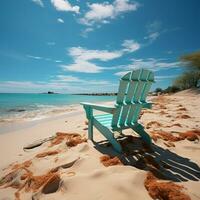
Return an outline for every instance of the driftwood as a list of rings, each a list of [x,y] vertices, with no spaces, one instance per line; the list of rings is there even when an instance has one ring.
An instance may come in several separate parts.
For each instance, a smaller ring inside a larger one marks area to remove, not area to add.
[[[55,135],[47,138],[46,138],[34,141],[33,143],[29,144],[24,147],[23,148],[24,151],[32,149],[40,146],[44,143],[53,139],[57,136]]]

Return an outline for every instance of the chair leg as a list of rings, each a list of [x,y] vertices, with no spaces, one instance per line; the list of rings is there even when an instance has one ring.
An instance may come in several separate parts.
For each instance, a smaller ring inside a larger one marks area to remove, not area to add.
[[[152,144],[151,138],[148,134],[144,129],[144,127],[140,124],[138,124],[138,125],[132,128],[135,132],[139,134],[144,141],[148,144],[151,145],[151,142]]]
[[[88,123],[88,138],[93,141],[93,123],[91,118]]]
[[[120,153],[122,152],[122,150],[121,146],[117,140],[118,139],[114,139],[116,138],[114,137],[112,132],[108,129],[106,130],[105,130],[102,132],[101,132],[108,140],[112,145],[115,150]]]
[[[103,126],[96,120],[94,122],[95,127],[100,131],[103,136],[104,134],[104,137],[108,139],[108,140],[112,145],[115,150],[120,153],[122,152],[122,150],[121,146],[118,141],[114,138],[113,132],[107,128]]]

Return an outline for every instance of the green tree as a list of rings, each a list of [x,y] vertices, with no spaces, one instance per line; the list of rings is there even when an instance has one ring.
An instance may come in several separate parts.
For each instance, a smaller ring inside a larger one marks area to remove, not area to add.
[[[196,51],[198,52],[194,52],[192,53],[187,55],[183,55],[180,59],[186,66],[191,67],[191,68],[196,70],[200,70],[200,51]]]
[[[162,88],[156,88],[155,91],[156,93],[160,92],[161,94],[163,92]]]
[[[173,84],[173,86],[175,86],[181,89],[181,90],[186,89],[188,89],[193,87],[197,87],[197,84],[200,79],[200,51],[198,51],[190,54],[181,56],[180,60],[182,61],[183,65],[187,67],[188,70],[184,73],[178,77],[176,79]]]

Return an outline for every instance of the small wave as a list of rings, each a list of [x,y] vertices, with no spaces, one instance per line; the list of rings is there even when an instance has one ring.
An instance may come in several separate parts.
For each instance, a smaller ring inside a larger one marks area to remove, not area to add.
[[[16,108],[7,110],[9,112],[25,112],[27,110],[25,109],[17,109]]]
[[[11,122],[28,121],[34,121],[44,119],[53,116],[57,116],[65,114],[74,110],[76,109],[72,105],[68,106],[58,106],[46,105],[48,106],[43,105],[39,105],[40,108],[30,110],[26,109],[28,110],[23,109],[23,112],[21,108],[19,109],[9,109],[13,111],[11,111],[5,115],[0,116],[0,121],[1,123],[6,122]]]

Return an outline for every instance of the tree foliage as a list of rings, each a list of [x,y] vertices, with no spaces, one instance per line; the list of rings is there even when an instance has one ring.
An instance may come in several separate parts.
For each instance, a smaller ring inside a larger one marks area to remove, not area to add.
[[[198,80],[200,80],[200,51],[196,52],[194,52],[190,54],[186,55],[183,55],[180,59],[184,65],[188,67],[188,70],[184,73],[178,77],[176,79],[173,84],[175,86],[181,89],[181,90],[186,89],[192,88],[193,87],[197,87]]]
[[[194,52],[192,53],[187,55],[183,55],[180,59],[182,62],[186,64],[186,66],[191,67],[194,69],[199,70],[200,70],[200,51],[196,51],[198,52]]]
[[[155,91],[156,93],[160,93],[158,92],[162,93],[163,91],[163,89],[161,88],[156,88]]]
[[[181,75],[175,80],[173,85],[181,89],[181,90],[186,89],[193,88],[191,87],[196,87],[197,85],[197,83],[200,78],[200,71],[189,71],[191,72],[186,72]]]

